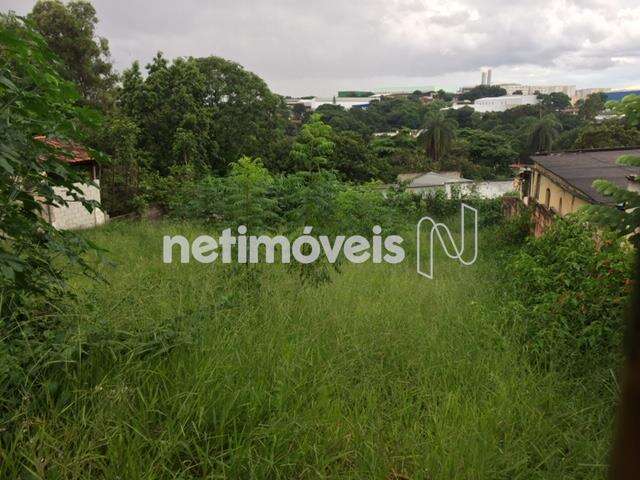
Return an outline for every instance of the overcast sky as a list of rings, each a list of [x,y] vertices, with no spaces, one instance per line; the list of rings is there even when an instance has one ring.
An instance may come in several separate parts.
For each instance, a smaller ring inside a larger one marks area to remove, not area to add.
[[[524,2],[516,0],[366,0],[92,0],[99,17],[98,33],[109,40],[114,63],[120,72],[137,59],[144,65],[160,50],[168,57],[218,55],[235,61],[264,78],[276,93],[294,95],[310,94],[331,95],[339,89],[374,89],[378,87],[431,85],[451,89],[480,83],[480,68],[493,67],[493,83],[518,82],[533,84],[576,84],[579,88],[600,86],[621,87],[640,85],[640,2],[636,0],[589,0],[581,1],[541,0]],[[25,14],[35,2],[31,0],[0,0],[1,10],[12,9]]]

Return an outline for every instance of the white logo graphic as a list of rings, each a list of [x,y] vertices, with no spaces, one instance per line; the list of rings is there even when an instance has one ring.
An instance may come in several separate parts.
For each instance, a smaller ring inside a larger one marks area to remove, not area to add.
[[[459,260],[462,264],[467,266],[472,264],[476,261],[478,253],[478,210],[463,203],[461,209],[460,249],[456,244],[450,231],[447,226],[442,223],[437,223],[430,217],[426,216],[421,218],[417,225],[416,231],[417,251],[416,265],[417,273],[430,279],[433,279],[434,267],[434,238],[436,235],[444,251],[449,258]],[[466,261],[462,258],[466,248],[465,221],[465,212],[470,211],[473,215],[474,236],[473,241],[473,255],[471,259]],[[421,267],[421,227],[424,221],[429,224],[430,231],[424,233],[429,233],[428,267],[425,272]],[[453,252],[449,251],[447,244],[451,245]]]
[[[312,226],[304,226],[303,235],[291,239],[285,236],[249,235],[246,225],[239,225],[237,229],[238,236],[229,228],[224,229],[218,238],[208,235],[200,235],[191,243],[185,236],[179,235],[163,237],[163,263],[173,264],[175,247],[178,247],[179,259],[180,263],[189,263],[192,257],[196,262],[207,264],[217,262],[246,264],[263,263],[272,264],[277,262],[287,264],[293,261],[304,264],[316,262],[324,256],[328,262],[335,263],[342,253],[348,262],[359,264],[364,262],[396,264],[401,263],[405,258],[405,252],[402,246],[403,238],[398,235],[382,236],[382,228],[378,225],[374,225],[371,230],[372,236],[366,237],[359,235],[348,236],[341,235],[331,238],[325,235],[312,236]],[[475,263],[478,253],[478,210],[463,203],[461,209],[460,247],[459,248],[446,224],[435,222],[431,217],[425,216],[417,223],[417,254],[416,267],[418,274],[430,279],[434,279],[434,240],[436,236],[447,256],[468,266]],[[469,213],[473,214],[473,257],[468,260],[463,259],[470,235],[465,233],[466,222],[471,221]],[[422,270],[422,239],[429,235],[428,261],[423,262],[428,266]]]

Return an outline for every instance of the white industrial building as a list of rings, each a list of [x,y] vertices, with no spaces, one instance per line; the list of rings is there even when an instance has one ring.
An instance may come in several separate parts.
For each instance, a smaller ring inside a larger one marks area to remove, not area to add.
[[[524,105],[534,105],[538,103],[537,95],[505,95],[507,96],[493,97],[487,97],[475,100],[473,104],[469,106],[479,113],[494,112],[501,112],[514,107]]]
[[[320,106],[329,104],[332,105],[340,106],[348,110],[352,108],[367,108],[371,102],[381,100],[381,95],[377,94],[367,97],[337,97],[329,98],[315,97],[308,99],[288,99],[286,103],[290,106],[297,104],[303,104],[307,110],[314,111]]]
[[[497,86],[506,90],[507,95],[512,95],[516,92],[522,92],[523,95],[529,95],[559,93],[563,93],[572,98],[576,95],[576,89],[575,85],[525,85],[518,83],[502,83],[497,85]]]

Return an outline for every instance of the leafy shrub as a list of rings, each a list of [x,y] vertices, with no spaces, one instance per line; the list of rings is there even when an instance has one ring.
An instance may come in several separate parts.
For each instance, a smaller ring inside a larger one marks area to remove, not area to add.
[[[491,199],[480,198],[475,192],[467,193],[462,193],[459,188],[453,187],[451,194],[452,198],[448,198],[443,190],[437,190],[435,194],[425,197],[424,202],[424,207],[427,214],[433,216],[438,219],[443,219],[459,214],[462,202],[478,210],[478,225],[482,227],[496,224],[501,222],[503,218],[501,198]]]
[[[445,218],[456,214],[459,211],[460,199],[451,199],[447,198],[446,191],[438,189],[432,194],[426,195],[424,198],[424,208],[426,213],[437,218]]]
[[[522,208],[517,214],[510,218],[503,219],[499,227],[497,235],[498,240],[501,244],[508,245],[520,245],[530,236],[533,224],[532,221],[532,213],[530,208]]]
[[[0,122],[0,241],[0,319],[16,320],[15,311],[32,302],[55,301],[65,290],[64,260],[79,266],[89,275],[92,270],[81,255],[93,246],[74,233],[57,231],[45,219],[45,206],[67,205],[66,196],[79,201],[89,210],[98,206],[97,202],[86,200],[79,184],[90,182],[85,177],[69,168],[64,158],[70,154],[65,149],[50,146],[46,139],[54,138],[66,144],[78,139],[80,127],[97,126],[100,117],[94,112],[77,106],[79,95],[74,85],[61,78],[59,61],[47,47],[44,38],[16,17],[2,15],[0,19]]]
[[[623,333],[623,309],[630,291],[631,265],[631,253],[609,234],[600,232],[580,219],[570,217],[557,221],[540,239],[529,238],[511,262],[512,279],[520,296],[526,324],[525,333],[528,346],[540,358],[547,362],[555,361],[560,365],[581,365],[586,368],[604,358],[604,364],[610,366],[615,360]]]
[[[225,224],[242,225],[259,230],[271,228],[278,223],[279,218],[275,211],[276,201],[269,195],[273,184],[273,178],[269,172],[259,160],[254,160],[244,157],[232,164],[230,175],[226,178],[225,187],[224,208],[223,212]]]
[[[274,190],[274,195],[277,200],[279,210],[282,214],[285,229],[290,230],[301,225],[309,225],[319,228],[328,228],[334,222],[336,213],[336,195],[345,188],[345,184],[339,181],[335,173],[330,171],[308,172],[304,171],[288,175],[281,176],[276,179]]]

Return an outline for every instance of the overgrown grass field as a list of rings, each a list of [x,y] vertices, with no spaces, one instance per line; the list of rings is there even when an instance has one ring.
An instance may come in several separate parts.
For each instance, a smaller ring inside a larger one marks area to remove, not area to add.
[[[85,235],[109,250],[108,257],[116,263],[99,268],[109,283],[95,283],[76,278],[73,287],[78,297],[59,312],[75,326],[74,343],[63,366],[51,365],[57,376],[43,387],[45,404],[27,406],[14,414],[24,426],[0,462],[0,474],[5,478],[19,478],[25,465],[35,478],[62,479],[320,478],[453,480],[458,479],[602,479],[611,435],[614,380],[602,379],[597,388],[553,370],[536,368],[518,340],[518,322],[509,309],[511,291],[489,247],[490,239],[484,235],[477,264],[466,268],[449,259],[437,259],[435,280],[419,277],[410,259],[399,265],[343,264],[326,284],[305,283],[297,272],[282,266],[261,265],[253,268],[195,264],[161,263],[162,234],[178,233],[192,237],[207,231],[193,224],[116,222]]]

